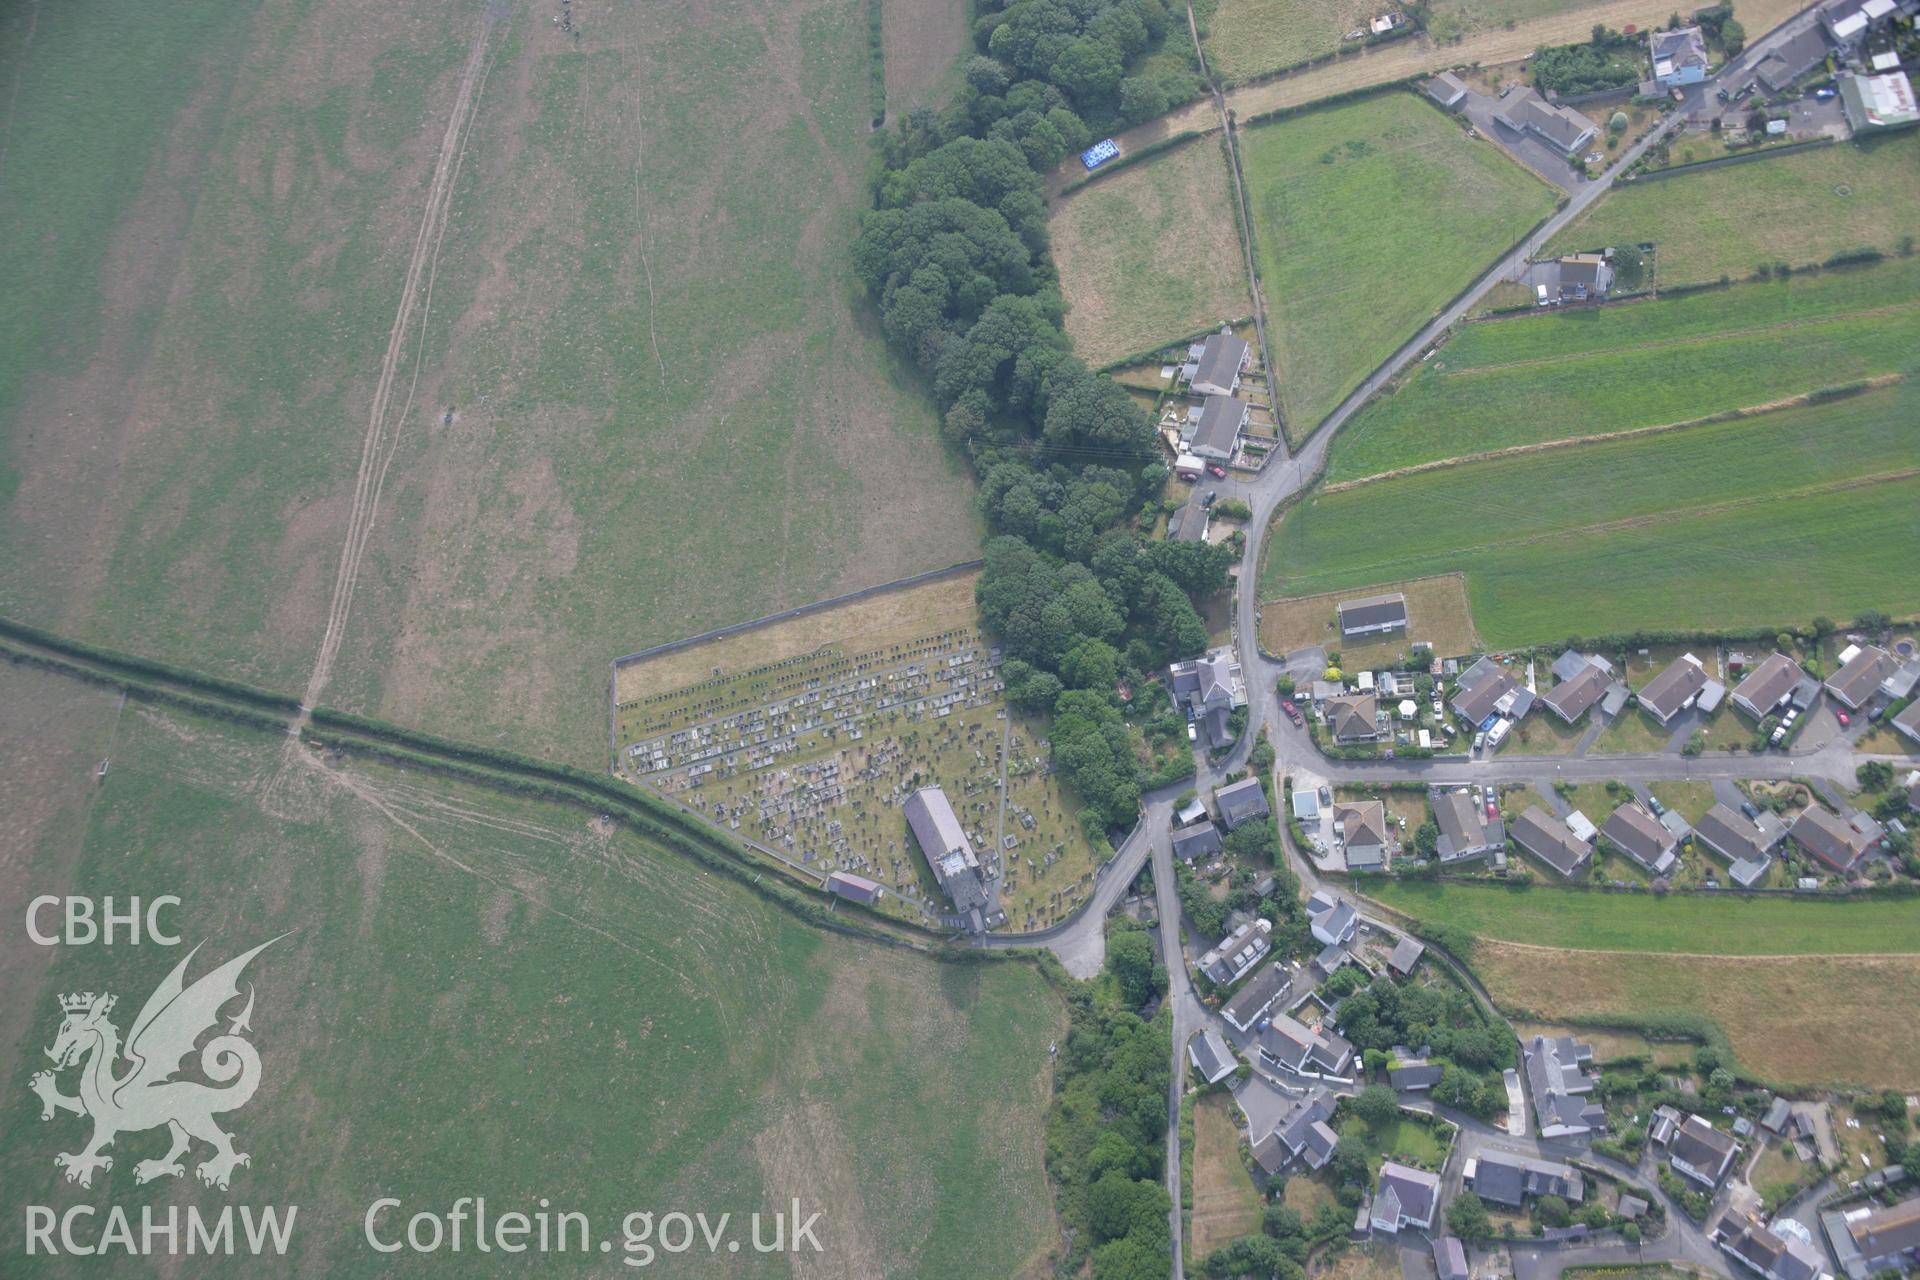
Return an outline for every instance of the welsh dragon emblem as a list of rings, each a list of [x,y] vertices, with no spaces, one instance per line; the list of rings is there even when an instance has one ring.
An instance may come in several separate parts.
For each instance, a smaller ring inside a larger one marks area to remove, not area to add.
[[[195,1166],[201,1182],[225,1190],[236,1167],[251,1163],[213,1117],[242,1108],[253,1097],[262,1075],[258,1050],[245,1038],[254,1004],[250,983],[245,1007],[199,1051],[200,1071],[218,1087],[176,1076],[204,1032],[217,1027],[221,1008],[240,995],[238,981],[243,970],[274,938],[186,985],[185,973],[199,947],[187,955],[148,998],[123,1042],[110,1017],[118,998],[90,992],[60,996],[64,1018],[54,1045],[46,1051],[56,1066],[33,1077],[29,1085],[41,1100],[43,1121],[62,1111],[92,1118],[93,1136],[81,1151],[55,1156],[68,1181],[90,1187],[95,1170],[111,1170],[114,1160],[104,1153],[119,1135],[166,1126],[172,1143],[163,1157],[138,1161],[134,1169],[137,1183],[185,1173],[181,1161],[195,1139],[212,1147],[214,1152]],[[60,1093],[55,1073],[79,1066],[77,1095]]]

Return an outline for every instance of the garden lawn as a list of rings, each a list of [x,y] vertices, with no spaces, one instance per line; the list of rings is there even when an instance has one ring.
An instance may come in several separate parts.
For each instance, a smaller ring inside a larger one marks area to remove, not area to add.
[[[1920,335],[1920,259],[1588,311],[1527,316],[1470,325],[1394,394],[1371,404],[1341,436],[1332,452],[1328,479],[1338,483],[1441,459],[1557,440],[1689,421],[1727,411],[1767,404],[1823,388],[1912,368]]]
[[[1374,368],[1554,206],[1553,189],[1490,146],[1467,140],[1457,123],[1413,94],[1388,93],[1349,104],[1312,111],[1245,130],[1241,151],[1271,327],[1275,391],[1289,439],[1303,438]]]
[[[1488,645],[1505,646],[1662,628],[1706,629],[1799,624],[1821,614],[1848,617],[1871,608],[1899,615],[1920,607],[1920,581],[1904,569],[1920,558],[1920,475],[1916,471],[1920,392],[1906,384],[1826,403],[1686,430],[1472,463],[1318,495],[1283,518],[1263,570],[1262,597],[1310,594],[1465,569],[1475,627]]]
[[[1366,895],[1419,921],[1450,924],[1484,938],[1572,950],[1729,955],[1920,954],[1920,899],[1881,898],[1841,901],[1738,897],[1731,895],[1630,895],[1539,886],[1524,888],[1471,884],[1420,884],[1388,880],[1369,884]]]
[[[1920,137],[1910,132],[1859,144],[1847,143],[1662,179],[1618,185],[1554,239],[1547,252],[1557,254],[1617,244],[1656,243],[1659,281],[1666,285],[1745,277],[1761,265],[1805,266],[1866,247],[1893,254],[1920,232]]]
[[[1203,138],[1103,177],[1054,205],[1048,228],[1068,310],[1065,326],[1080,357],[1095,367],[1148,352],[1209,327],[1252,314],[1227,167],[1218,138]]]

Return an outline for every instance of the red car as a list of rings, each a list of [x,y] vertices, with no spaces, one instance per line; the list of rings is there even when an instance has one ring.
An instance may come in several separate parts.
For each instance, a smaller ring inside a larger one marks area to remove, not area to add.
[[[1487,810],[1487,815],[1490,820],[1499,818],[1498,811],[1495,802],[1489,801],[1486,806]]]
[[[1839,725],[1844,728],[1850,726],[1850,718],[1846,712],[1839,712],[1837,715]]]
[[[1226,470],[1216,462],[1208,465],[1208,470],[1214,477],[1222,479],[1226,478],[1227,474]]]
[[[1294,724],[1298,727],[1303,725],[1303,717],[1296,705],[1290,700],[1284,700],[1281,705],[1284,712]]]

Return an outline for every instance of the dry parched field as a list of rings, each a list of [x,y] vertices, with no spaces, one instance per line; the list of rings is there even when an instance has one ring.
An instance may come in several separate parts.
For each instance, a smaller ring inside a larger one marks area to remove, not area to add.
[[[1198,139],[1093,182],[1054,205],[1048,225],[1068,312],[1065,323],[1077,354],[1096,368],[1162,346],[1198,330],[1248,316],[1252,311],[1232,201],[1231,184],[1218,138]]]
[[[1414,640],[1429,642],[1437,656],[1457,656],[1478,652],[1483,645],[1473,627],[1464,574],[1451,573],[1399,582],[1389,582],[1352,590],[1265,601],[1260,606],[1259,638],[1263,651],[1277,655],[1313,646],[1340,651],[1344,665],[1356,668],[1404,654]],[[1338,630],[1336,608],[1341,600],[1395,592],[1406,594],[1410,628],[1403,632],[1359,642],[1342,640]]]
[[[1202,1259],[1215,1249],[1260,1230],[1262,1203],[1239,1152],[1241,1129],[1236,1108],[1231,1096],[1216,1094],[1197,1101],[1194,1112],[1193,1206],[1191,1213],[1192,1236],[1189,1246],[1193,1258]]]
[[[1499,1005],[1551,1018],[1619,1018],[1625,1023],[1665,1015],[1703,1015],[1722,1027],[1741,1065],[1761,1078],[1785,1084],[1843,1083],[1906,1090],[1920,1089],[1920,1023],[1892,1012],[1920,1009],[1920,955],[1829,956],[1674,956],[1625,952],[1572,951],[1481,939],[1475,947],[1474,967]]]
[[[924,105],[937,107],[968,46],[968,6],[955,0],[877,0],[881,5],[886,99],[890,115]]]

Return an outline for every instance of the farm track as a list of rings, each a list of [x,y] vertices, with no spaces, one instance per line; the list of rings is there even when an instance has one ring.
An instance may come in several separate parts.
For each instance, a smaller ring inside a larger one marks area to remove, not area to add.
[[[385,478],[394,458],[417,386],[440,248],[466,145],[492,59],[488,55],[489,36],[498,17],[492,4],[483,15],[462,76],[436,162],[371,405],[346,536],[322,642],[302,702],[309,709],[317,704],[329,681],[342,642],[364,556],[375,523]],[[397,415],[388,413],[411,330],[419,329],[406,399]]]
[[[1807,392],[1799,395],[1670,423],[1536,442],[1444,458],[1343,481],[1328,483],[1321,487],[1322,494],[1332,494],[1379,482],[1482,462],[1615,441],[1688,430],[1812,405],[1818,392]],[[1905,374],[1881,374],[1861,381],[1866,390],[1878,390],[1904,381]]]

